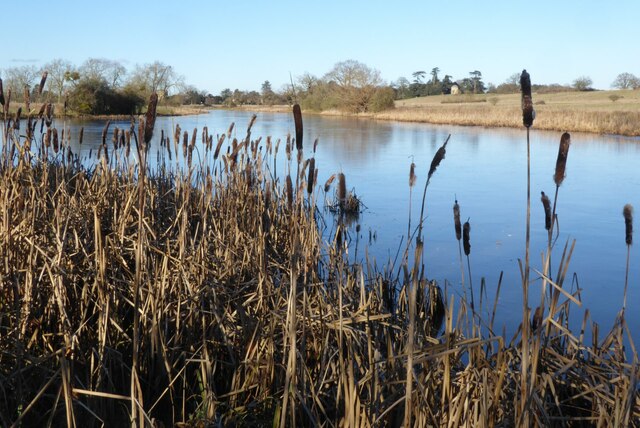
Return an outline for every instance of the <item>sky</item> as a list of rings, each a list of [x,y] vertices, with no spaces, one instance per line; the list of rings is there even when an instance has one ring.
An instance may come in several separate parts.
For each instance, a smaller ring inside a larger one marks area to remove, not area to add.
[[[0,56],[0,77],[3,69],[25,65],[41,66],[52,59],[63,58],[78,66],[88,58],[103,58],[120,61],[128,70],[157,60],[172,66],[191,85],[216,95],[223,89],[259,90],[266,79],[278,90],[305,72],[321,77],[340,61],[354,59],[380,71],[382,78],[389,83],[403,76],[412,81],[412,72],[439,67],[441,75],[450,74],[455,80],[469,77],[469,71],[480,70],[485,83],[499,84],[524,68],[528,69],[534,84],[568,84],[582,75],[590,77],[596,89],[608,89],[618,73],[629,72],[640,77],[640,0],[625,0],[608,2],[587,0],[493,1],[370,1],[326,0],[318,1],[166,0],[90,1],[69,0],[20,2],[4,0],[2,6],[4,43]]]

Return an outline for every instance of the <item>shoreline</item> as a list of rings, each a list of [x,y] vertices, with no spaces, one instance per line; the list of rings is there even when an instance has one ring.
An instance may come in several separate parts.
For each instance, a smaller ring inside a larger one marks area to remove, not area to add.
[[[566,92],[546,94],[534,94],[534,107],[537,114],[534,123],[535,128],[541,130],[564,132],[578,132],[635,137],[640,137],[640,90],[620,91]],[[491,128],[522,128],[520,94],[486,94],[468,95],[457,96],[441,95],[395,101],[395,108],[374,113],[352,113],[336,110],[320,111],[302,110],[307,114],[361,118],[399,122],[425,123],[443,125],[476,126]],[[277,113],[290,113],[292,107],[284,105],[265,106],[255,105],[246,105],[229,108],[233,110]],[[614,95],[619,97],[615,102],[610,98]]]

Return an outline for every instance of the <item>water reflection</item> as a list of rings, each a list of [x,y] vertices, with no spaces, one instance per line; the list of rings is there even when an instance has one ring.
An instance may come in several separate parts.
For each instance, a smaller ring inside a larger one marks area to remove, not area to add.
[[[526,144],[524,131],[378,121],[306,115],[304,119],[306,156],[310,156],[313,139],[320,138],[315,162],[319,170],[318,183],[324,183],[334,172],[345,172],[349,189],[353,187],[368,209],[359,217],[362,233],[377,232],[368,251],[381,264],[394,256],[406,239],[408,218],[416,225],[420,209],[420,197],[431,159],[448,134],[452,134],[445,159],[434,176],[427,195],[425,233],[425,261],[428,276],[442,284],[450,282],[449,294],[461,294],[458,249],[453,226],[452,207],[456,196],[459,201],[463,220],[470,219],[472,248],[471,265],[474,278],[486,277],[488,298],[493,299],[500,272],[504,272],[497,322],[513,324],[519,320],[521,293],[518,259],[524,257],[526,190]],[[580,285],[585,306],[590,309],[592,318],[608,329],[622,303],[626,253],[622,207],[629,202],[640,208],[640,175],[636,173],[640,150],[640,139],[575,133],[572,138],[565,181],[560,189],[558,207],[560,237],[555,254],[559,257],[565,242],[577,239],[568,274],[579,273],[573,285]],[[532,263],[538,268],[547,243],[543,209],[539,197],[541,190],[553,195],[555,188],[552,178],[561,133],[534,130],[531,137]],[[177,124],[190,133],[207,125],[211,136],[226,133],[230,123],[235,122],[234,137],[243,138],[252,113],[216,110],[207,115],[175,118],[158,118],[153,145],[157,145],[161,130],[171,137]],[[104,121],[69,121],[65,122],[73,152],[87,159],[91,150],[94,156],[100,143]],[[279,113],[259,113],[251,136],[272,136],[274,140],[281,139],[280,153],[284,154],[284,141],[294,127],[291,115]],[[638,302],[640,296],[640,261],[632,252],[628,302]],[[417,166],[418,183],[412,194],[412,209],[409,213],[409,167],[413,159]],[[636,333],[640,331],[640,313],[628,312],[628,321]],[[113,121],[111,127],[129,128],[129,121]],[[539,296],[540,281],[533,281],[532,296]],[[84,143],[80,146],[77,139],[80,127],[84,127]],[[155,146],[150,151],[152,163],[157,150]],[[574,321],[581,322],[580,313],[574,313]],[[55,126],[62,128],[62,121],[56,121]]]

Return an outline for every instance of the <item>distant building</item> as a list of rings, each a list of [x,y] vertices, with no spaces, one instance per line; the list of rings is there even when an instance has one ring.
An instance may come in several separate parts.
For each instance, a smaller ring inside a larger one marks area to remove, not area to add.
[[[450,93],[453,95],[461,94],[462,92],[460,86],[456,83],[454,82],[451,87]]]

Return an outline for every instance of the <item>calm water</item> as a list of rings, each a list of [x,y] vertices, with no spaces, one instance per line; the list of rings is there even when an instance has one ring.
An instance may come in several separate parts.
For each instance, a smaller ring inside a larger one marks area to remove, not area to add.
[[[486,278],[489,300],[493,300],[500,272],[504,275],[498,307],[498,321],[511,327],[521,319],[521,288],[518,259],[524,259],[526,200],[526,139],[524,130],[515,130],[384,122],[358,119],[304,116],[305,154],[309,158],[313,139],[319,138],[316,166],[319,170],[318,183],[322,184],[334,172],[345,172],[348,189],[354,189],[368,209],[360,216],[361,242],[368,242],[370,230],[377,235],[368,250],[380,266],[394,258],[400,245],[405,248],[410,194],[408,183],[410,163],[416,162],[418,181],[413,190],[412,225],[417,224],[424,181],[435,151],[451,133],[446,157],[433,177],[427,195],[425,233],[425,262],[428,276],[442,284],[449,282],[449,294],[461,294],[458,246],[454,233],[452,207],[456,196],[461,207],[462,220],[471,219],[471,268],[477,297],[481,277]],[[564,288],[581,286],[584,305],[603,329],[608,329],[622,304],[626,256],[622,207],[629,202],[640,209],[640,139],[574,133],[569,154],[566,179],[560,189],[557,212],[560,226],[560,237],[556,243],[554,273],[566,240],[577,240]],[[553,197],[555,185],[552,179],[561,133],[532,130],[531,137],[532,177],[531,254],[532,266],[540,270],[547,237],[539,195],[541,190]],[[157,142],[162,129],[171,136],[176,123],[189,132],[207,125],[212,135],[224,133],[233,121],[237,138],[243,138],[252,112],[214,111],[207,115],[172,118],[158,118],[155,136]],[[294,134],[292,115],[280,113],[260,113],[252,131],[252,138],[271,136],[284,141],[288,133]],[[97,151],[104,122],[71,122],[72,150],[84,156]],[[640,299],[640,253],[632,248],[627,318],[636,339],[640,332],[640,313],[634,310]],[[539,303],[540,280],[532,284],[532,305]],[[83,146],[76,145],[79,126],[85,126]],[[582,321],[582,310],[574,310],[574,331]],[[127,128],[127,122],[111,124]],[[361,243],[357,258],[364,254]]]

